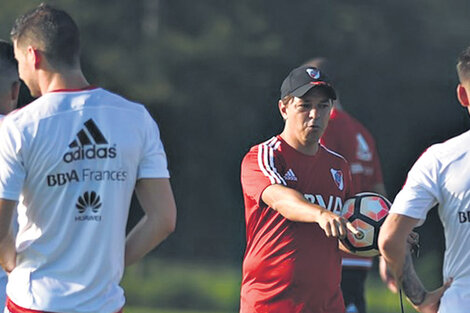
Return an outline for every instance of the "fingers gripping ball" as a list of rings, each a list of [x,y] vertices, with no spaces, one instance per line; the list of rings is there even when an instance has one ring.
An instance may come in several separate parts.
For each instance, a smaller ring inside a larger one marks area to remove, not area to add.
[[[346,200],[342,209],[341,215],[349,221],[360,232],[355,235],[349,232],[342,243],[354,254],[361,256],[374,256],[379,254],[377,241],[380,228],[388,214],[391,204],[386,198],[378,194],[370,192],[356,194],[356,195]]]

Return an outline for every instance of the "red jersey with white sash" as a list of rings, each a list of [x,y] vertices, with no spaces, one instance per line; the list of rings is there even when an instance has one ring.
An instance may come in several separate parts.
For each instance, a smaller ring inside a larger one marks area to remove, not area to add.
[[[279,135],[252,148],[247,154],[242,162],[241,179],[245,203],[246,233],[247,245],[243,265],[243,275],[241,291],[241,313],[264,312],[287,312],[344,313],[344,305],[340,287],[341,261],[337,239],[327,237],[318,224],[293,222],[286,219],[279,213],[266,205],[261,199],[262,192],[269,186],[275,184],[285,185],[302,193],[306,199],[339,214],[345,199],[350,195],[350,176],[349,167],[344,158],[320,145],[318,152],[313,157],[303,154],[288,145]]]

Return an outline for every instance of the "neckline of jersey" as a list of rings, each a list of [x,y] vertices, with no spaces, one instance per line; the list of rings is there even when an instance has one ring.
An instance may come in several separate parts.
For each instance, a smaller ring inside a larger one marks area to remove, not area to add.
[[[50,91],[49,93],[66,92],[78,92],[91,90],[99,88],[98,87],[93,85],[89,85],[87,86],[82,88],[76,89],[58,89]]]
[[[321,150],[323,150],[323,146],[319,143],[318,144],[319,146],[317,152],[313,155],[309,155],[297,150],[297,149],[294,148],[285,141],[280,134],[276,136],[284,145],[287,149],[300,156],[307,159],[312,160],[318,157],[320,153]]]

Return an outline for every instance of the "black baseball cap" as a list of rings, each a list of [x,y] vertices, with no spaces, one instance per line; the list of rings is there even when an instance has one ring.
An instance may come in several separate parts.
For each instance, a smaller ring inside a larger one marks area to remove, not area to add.
[[[325,73],[321,72],[318,68],[312,66],[304,65],[299,67],[292,70],[282,83],[281,88],[281,99],[289,95],[297,97],[301,97],[307,93],[311,88],[318,87],[324,87],[327,92],[329,97],[334,100],[337,98],[336,93],[332,85],[330,80]]]

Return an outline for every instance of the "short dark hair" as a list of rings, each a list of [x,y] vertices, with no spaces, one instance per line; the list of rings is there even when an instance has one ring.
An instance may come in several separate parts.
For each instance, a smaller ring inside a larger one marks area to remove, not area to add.
[[[12,83],[19,80],[18,73],[18,67],[17,62],[14,55],[13,47],[11,43],[4,40],[0,39],[0,84],[4,85]],[[1,88],[6,86],[0,86]]]
[[[457,60],[457,71],[459,78],[460,82],[469,81],[470,81],[470,47],[467,47],[466,49],[461,52]]]
[[[17,18],[10,33],[12,40],[16,41],[16,45],[20,47],[31,44],[36,44],[38,49],[42,51],[46,56],[49,63],[54,67],[72,67],[79,66],[80,42],[78,27],[69,14],[64,11],[43,3],[36,8]]]

